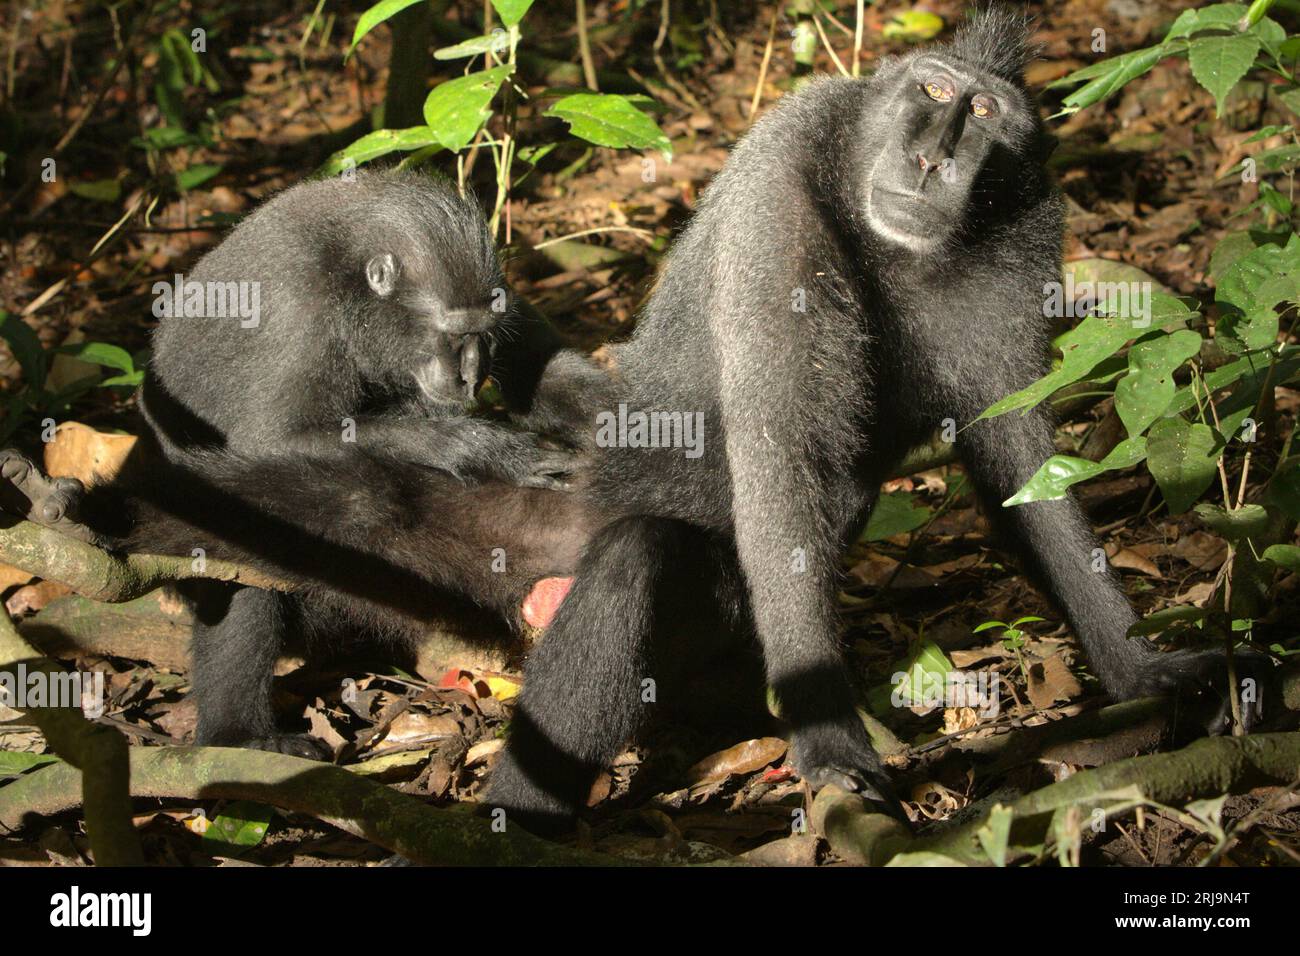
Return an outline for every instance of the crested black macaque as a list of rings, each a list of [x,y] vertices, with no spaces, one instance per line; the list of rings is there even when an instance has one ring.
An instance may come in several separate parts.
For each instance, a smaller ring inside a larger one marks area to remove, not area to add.
[[[1073,499],[1000,507],[1053,452],[1053,426],[1046,410],[973,422],[984,407],[1044,375],[1049,363],[1049,321],[1044,318],[1045,287],[1060,280],[1064,208],[1045,167],[1049,140],[1022,76],[1030,45],[1024,17],[997,6],[972,15],[950,43],[883,61],[869,79],[823,79],[781,102],[740,141],[672,251],[632,339],[613,353],[624,384],[623,413],[703,414],[704,454],[694,459],[678,448],[611,448],[601,451],[587,495],[618,518],[596,533],[544,641],[529,660],[508,747],[494,769],[486,802],[527,823],[573,814],[597,768],[607,765],[654,709],[642,701],[647,680],[660,680],[672,656],[662,649],[660,615],[688,598],[672,591],[676,562],[703,553],[738,566],[767,674],[791,730],[794,766],[814,787],[833,782],[890,806],[890,783],[854,709],[856,697],[839,648],[835,598],[838,558],[871,513],[880,483],[904,454],[949,418],[960,424],[957,444],[976,488],[1032,575],[1065,612],[1104,688],[1117,699],[1209,686],[1228,692],[1224,659],[1218,652],[1158,652],[1145,640],[1125,637],[1136,616],[1114,578],[1089,567],[1096,539]],[[567,391],[562,373],[541,380],[541,397]],[[1238,656],[1238,676],[1267,662]]]
[[[83,491],[74,479],[49,480],[24,457],[6,452],[1,463],[10,510],[116,548],[242,560],[305,585],[291,595],[202,580],[179,585],[194,607],[193,686],[199,703],[198,743],[247,745],[312,755],[318,750],[310,738],[276,733],[271,707],[271,673],[286,634],[325,635],[350,627],[398,633],[446,605],[448,591],[509,615],[516,613],[532,579],[573,570],[591,508],[561,490],[576,460],[571,450],[547,447],[530,431],[463,413],[492,364],[507,396],[526,393],[539,372],[529,357],[550,355],[560,344],[546,328],[515,314],[485,221],[476,203],[424,175],[361,171],[353,178],[300,183],[258,208],[186,276],[155,288],[159,324],[140,404],[149,426],[117,480]],[[508,548],[507,574],[493,564],[493,548]]]

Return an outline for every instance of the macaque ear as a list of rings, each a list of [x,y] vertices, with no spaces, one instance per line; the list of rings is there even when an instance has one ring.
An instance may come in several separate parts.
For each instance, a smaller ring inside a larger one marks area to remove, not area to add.
[[[366,278],[371,289],[379,296],[386,297],[392,293],[396,285],[398,273],[398,264],[394,256],[386,253],[372,258],[366,264]]]

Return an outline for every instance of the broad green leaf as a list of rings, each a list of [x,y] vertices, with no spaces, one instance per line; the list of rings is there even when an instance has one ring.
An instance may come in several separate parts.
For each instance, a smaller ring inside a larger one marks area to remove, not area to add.
[[[1198,333],[1188,330],[1180,330],[1151,340],[1135,344],[1128,354],[1129,372],[1116,386],[1115,395],[1116,410],[1131,437],[1136,437],[1165,412],[1173,398],[1176,390],[1172,374],[1183,362],[1199,353],[1202,341]]]
[[[1037,405],[1061,388],[1083,379],[1101,362],[1119,350],[1135,334],[1129,322],[1105,316],[1088,316],[1076,327],[1059,337],[1056,343],[1062,352],[1062,363],[1060,367],[1029,386],[997,402],[981,413],[977,420],[992,418],[1010,411],[1029,408]]]
[[[934,701],[935,696],[945,692],[947,676],[953,666],[940,648],[931,641],[921,639],[906,661],[896,669],[906,675],[897,689],[900,698],[911,704],[920,704]]]
[[[465,148],[491,114],[490,104],[501,85],[511,73],[512,67],[506,63],[492,69],[478,72],[444,82],[432,90],[423,105],[423,115],[437,142],[454,152]]]
[[[433,53],[436,60],[451,60],[465,58],[480,55],[488,52],[501,53],[508,50],[510,42],[509,34],[504,31],[499,31],[491,34],[475,37],[449,47],[440,48]]]
[[[318,171],[322,175],[336,175],[350,165],[357,166],[384,155],[399,151],[412,151],[441,145],[431,129],[427,125],[397,130],[380,130],[366,135],[329,157]]]
[[[1161,490],[1171,514],[1183,513],[1197,500],[1213,480],[1222,448],[1213,430],[1202,423],[1190,423],[1177,416],[1160,420],[1151,426],[1147,439],[1147,465]]]
[[[911,42],[922,42],[935,38],[944,28],[944,20],[936,14],[920,10],[913,10],[896,14],[883,26],[882,36],[887,39],[896,39]]]
[[[164,150],[185,146],[200,145],[204,143],[203,138],[182,128],[170,126],[164,126],[146,129],[141,136],[132,139],[131,143],[138,148]]]
[[[1268,502],[1292,518],[1300,521],[1300,461],[1293,459],[1279,466],[1269,482],[1267,492]]]
[[[44,386],[47,367],[46,354],[35,331],[19,317],[0,310],[0,336],[8,345],[23,374],[25,382],[30,388],[39,389]]]
[[[1263,245],[1238,257],[1224,273],[1216,290],[1216,299],[1225,310],[1216,329],[1221,345],[1226,351],[1236,353],[1273,346],[1278,333],[1279,319],[1274,306],[1300,301],[1300,237],[1293,236],[1286,246]]]
[[[1224,101],[1229,93],[1251,68],[1260,49],[1260,39],[1252,34],[1239,34],[1232,36],[1213,36],[1194,39],[1190,44],[1189,61],[1193,75],[1200,84],[1214,95],[1216,102],[1216,114],[1222,117]]]
[[[124,386],[134,388],[140,386],[143,382],[145,373],[142,369],[137,371],[107,378],[97,383],[100,388],[119,386]]]
[[[69,184],[70,191],[80,197],[103,202],[115,202],[121,197],[121,183],[116,179],[104,179],[93,181],[74,181]]]
[[[376,27],[401,11],[422,0],[382,0],[362,13],[359,20],[346,56],[350,56],[353,51],[363,37]]]
[[[492,5],[506,27],[512,27],[517,25],[532,5],[535,0],[492,0]]]
[[[1166,36],[1166,40],[1181,37],[1187,37],[1204,30],[1226,30],[1236,34],[1239,23],[1247,12],[1247,7],[1242,4],[1227,3],[1229,4],[1215,4],[1202,8],[1183,11],[1175,21]]]
[[[245,847],[258,845],[265,836],[274,813],[272,807],[247,801],[236,801],[226,806],[224,811],[211,821],[203,835],[204,839]]]
[[[1225,272],[1216,289],[1216,302],[1242,312],[1261,307],[1271,307],[1283,302],[1294,302],[1300,299],[1300,237],[1293,234],[1285,246],[1265,244],[1237,258]]]
[[[859,540],[868,542],[882,540],[901,534],[909,533],[924,525],[930,519],[931,511],[924,507],[916,507],[914,496],[907,492],[899,491],[881,495]]]
[[[1205,503],[1196,506],[1194,510],[1206,527],[1234,545],[1240,544],[1243,540],[1258,536],[1265,532],[1270,520],[1267,510],[1261,505],[1249,504],[1229,511],[1220,505]]]
[[[222,166],[214,164],[195,164],[175,175],[175,184],[177,189],[182,192],[194,189],[218,175],[222,170]]]
[[[997,802],[989,812],[985,825],[978,829],[976,835],[982,849],[995,866],[1005,866],[1012,821],[1015,813],[1007,806]]]
[[[1292,545],[1279,545],[1271,545],[1264,551],[1262,556],[1265,560],[1294,572],[1300,572],[1300,547]]]
[[[617,148],[656,149],[669,158],[672,154],[671,143],[652,118],[632,104],[626,97],[614,94],[581,93],[566,97],[553,104],[543,115],[559,117],[567,122],[575,136],[597,145]]]
[[[1125,440],[1118,445],[1100,462],[1064,455],[1052,455],[1015,495],[1003,502],[1003,507],[1011,507],[1035,501],[1058,499],[1064,497],[1069,487],[1107,471],[1131,467],[1141,461],[1146,454],[1146,439],[1140,435]]]
[[[53,352],[69,355],[79,360],[115,369],[125,373],[132,373],[136,370],[131,355],[124,349],[110,344],[97,342],[84,342],[57,347]]]
[[[1216,245],[1211,257],[1210,272],[1216,283],[1221,283],[1228,271],[1240,258],[1253,251],[1261,245],[1250,231],[1240,231],[1225,234]]]

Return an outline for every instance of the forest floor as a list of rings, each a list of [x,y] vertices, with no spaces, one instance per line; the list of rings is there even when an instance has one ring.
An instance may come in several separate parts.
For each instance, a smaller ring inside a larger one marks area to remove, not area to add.
[[[210,126],[212,140],[164,150],[142,148],[134,140],[156,123],[157,42],[140,42],[133,62],[83,115],[103,79],[97,68],[116,43],[111,22],[84,3],[50,4],[4,29],[9,104],[23,119],[22,140],[47,146],[8,158],[2,186],[17,202],[0,225],[0,308],[23,316],[47,347],[84,338],[138,351],[148,345],[150,285],[188,268],[221,237],[221,226],[312,171],[384,101],[389,31],[380,28],[343,64],[360,4],[303,40],[314,3],[237,2],[223,8],[209,58],[213,88],[191,84],[182,92],[184,115]],[[951,465],[890,482],[926,509],[922,523],[903,515],[903,532],[852,550],[843,600],[851,658],[873,700],[926,640],[955,668],[999,675],[1002,691],[995,715],[967,707],[882,708],[880,714],[903,747],[891,760],[916,825],[960,819],[975,807],[1044,785],[1097,762],[1086,748],[989,765],[963,749],[963,744],[1097,707],[1101,694],[1061,616],[1008,564]],[[666,247],[748,126],[773,5],[730,2],[718,21],[674,23],[657,51],[658,4],[588,3],[593,25],[596,65],[644,83],[664,107],[659,119],[675,151],[647,183],[641,155],[566,141],[518,186],[509,210],[511,280],[580,346],[591,349],[628,335]],[[1248,131],[1261,126],[1264,98],[1239,89],[1223,123],[1182,60],[1166,62],[1111,101],[1049,124],[1062,142],[1054,165],[1069,201],[1068,259],[1105,258],[1138,267],[1177,293],[1208,301],[1210,253],[1248,197],[1222,174],[1243,158]],[[785,763],[786,743],[771,726],[699,718],[667,723],[599,779],[576,842],[611,852],[664,859],[734,854],[764,846],[771,862],[835,863],[824,844],[791,831],[792,811],[804,805],[804,788]],[[287,716],[306,720],[349,763],[363,763],[371,776],[436,804],[474,800],[499,748],[519,675],[469,666],[423,675],[376,666],[351,673],[357,693],[344,700],[337,673],[287,672],[276,688]],[[1144,472],[1082,485],[1082,499],[1139,613],[1206,602],[1227,546],[1188,518],[1153,508],[1152,479]],[[208,806],[205,817],[276,822],[248,846],[204,836],[190,806],[162,802],[139,811],[149,857],[156,862],[330,865],[375,863],[386,851],[308,818],[244,806]],[[1042,54],[1029,73],[1036,89],[1091,61],[1093,29],[1105,28],[1108,54],[1147,45],[1189,3],[1152,0],[1068,0],[1038,5]],[[109,717],[139,745],[186,741],[195,724],[179,635],[168,653],[142,658],[106,652],[74,661],[109,671]],[[1252,817],[1222,861],[1239,866],[1300,862],[1300,799],[1265,788],[1226,801],[1224,823]],[[1084,862],[1135,865],[1196,862],[1211,844],[1177,819],[1156,812],[1087,840]],[[82,864],[87,846],[78,817],[64,814],[38,834],[0,839],[0,860]],[[1060,447],[1093,457],[1119,434],[1109,400],[1063,423]],[[11,570],[1,581],[10,614],[26,621],[65,597],[67,590]],[[76,405],[73,417],[102,431],[133,428],[129,389],[99,389]],[[577,63],[573,23],[544,11],[524,41],[558,61]],[[794,63],[782,23],[762,87],[759,113],[792,87]],[[908,5],[883,1],[869,9],[863,66],[901,46],[881,38],[883,21]],[[1294,577],[1260,629],[1281,639],[1300,602]],[[40,152],[79,124],[52,183],[38,182]],[[0,750],[39,753],[45,745],[35,730],[0,726]],[[1021,647],[977,625],[1029,616]],[[535,120],[520,135],[541,142],[558,135],[555,123]],[[0,351],[6,393],[18,389],[18,366]],[[963,4],[939,0],[926,7],[954,23]],[[1279,389],[1278,410],[1293,420],[1300,396]],[[187,24],[183,3],[149,31]],[[158,185],[192,172],[198,184],[183,192]],[[612,227],[583,239],[535,250],[544,241]],[[487,186],[491,157],[482,154],[471,177]],[[851,55],[852,36],[830,33],[840,56]],[[1043,91],[1047,113],[1059,104],[1059,93]],[[76,368],[56,360],[55,375],[76,375]],[[816,70],[835,70],[822,48]],[[16,437],[33,445],[35,424]]]

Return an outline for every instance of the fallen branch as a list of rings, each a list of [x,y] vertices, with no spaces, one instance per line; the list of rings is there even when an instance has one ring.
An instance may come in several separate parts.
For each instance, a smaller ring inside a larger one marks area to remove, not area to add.
[[[424,865],[622,865],[626,862],[603,854],[563,847],[535,837],[507,821],[505,831],[494,832],[491,822],[464,812],[430,807],[414,798],[334,766],[282,754],[231,748],[193,747],[131,747],[130,752],[130,796],[190,800],[240,799],[254,801],[308,815]],[[75,809],[80,805],[77,772],[66,764],[52,764],[22,776],[0,790],[0,831],[16,832],[28,824],[32,815],[47,816]]]
[[[135,599],[165,584],[185,579],[204,578],[241,583],[269,590],[291,590],[293,586],[255,570],[220,560],[206,560],[200,572],[191,557],[135,554],[116,555],[90,544],[32,522],[19,520],[9,527],[0,528],[0,560],[43,579],[63,583],[85,597],[100,601],[116,603]]]
[[[18,707],[18,701],[9,702],[39,728],[51,748],[68,763],[58,765],[63,771],[63,786],[68,796],[77,795],[85,807],[85,826],[96,865],[141,865],[144,861],[139,839],[133,825],[128,787],[128,745],[122,735],[111,728],[87,720],[80,709],[80,699],[67,706]],[[19,681],[19,665],[23,665],[29,680],[32,674],[66,675],[62,668],[41,654],[19,636],[7,614],[0,614],[0,669],[11,675],[16,689]],[[69,682],[60,684],[65,689],[81,686]]]
[[[1179,752],[1130,758],[1080,773],[1014,801],[1010,806],[1011,820],[1008,857],[1025,855],[1029,848],[1044,845],[1056,814],[1075,806],[1087,816],[1099,808],[1109,815],[1129,809],[1133,801],[1115,792],[1135,788],[1148,801],[1172,805],[1228,793],[1241,793],[1261,785],[1290,785],[1300,778],[1300,732],[1200,739]],[[849,861],[881,864],[905,854],[921,854],[914,862],[939,858],[971,865],[989,865],[978,834],[989,822],[989,814],[932,837],[911,838],[899,824],[873,811],[860,797],[829,787],[819,793],[813,805],[812,820],[837,854]]]

